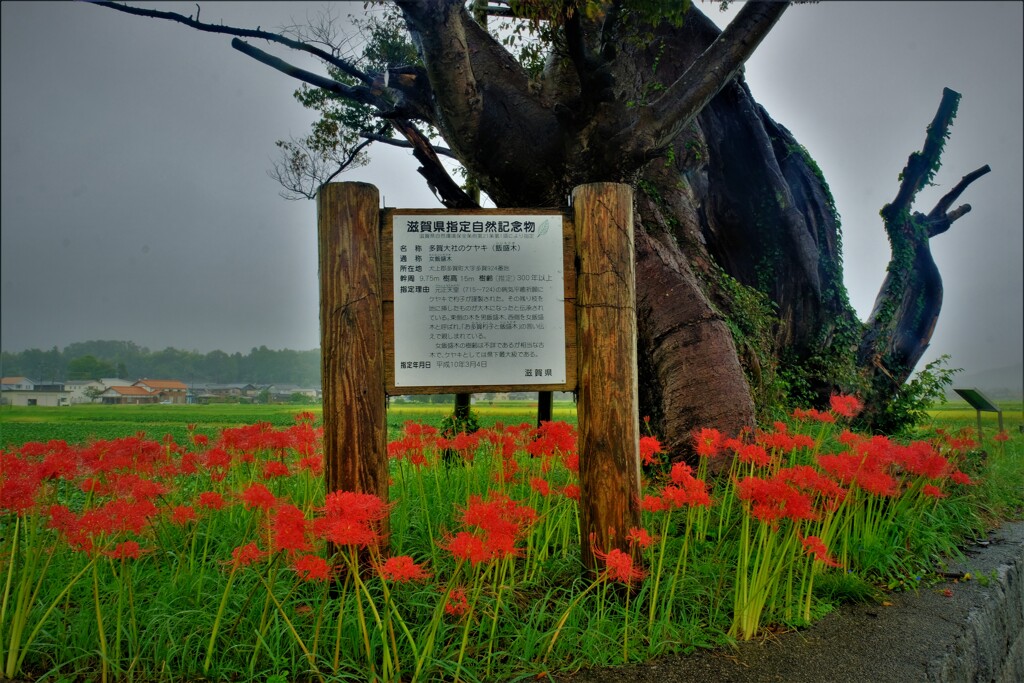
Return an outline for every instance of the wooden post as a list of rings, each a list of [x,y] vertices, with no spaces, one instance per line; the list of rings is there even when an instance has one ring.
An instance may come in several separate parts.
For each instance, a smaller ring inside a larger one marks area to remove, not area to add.
[[[593,549],[606,552],[612,548],[628,549],[625,537],[631,527],[639,526],[640,483],[636,338],[635,285],[632,190],[627,184],[597,183],[577,187],[573,193],[573,208],[577,232],[576,247],[577,259],[578,423],[581,491],[580,496],[581,552],[584,565],[592,571],[599,569]]]
[[[381,292],[381,251],[379,229],[379,194],[376,187],[362,183],[327,183],[317,195],[319,242],[320,309],[323,399],[325,481],[328,492],[341,490],[375,494],[386,501],[388,496],[388,475],[386,441],[386,408],[383,322]]]

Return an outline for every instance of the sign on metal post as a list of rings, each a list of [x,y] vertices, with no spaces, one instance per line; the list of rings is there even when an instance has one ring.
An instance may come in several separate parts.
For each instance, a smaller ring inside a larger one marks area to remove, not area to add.
[[[954,392],[961,396],[965,400],[976,410],[977,420],[977,429],[979,444],[983,442],[982,424],[981,415],[982,412],[996,412],[998,416],[998,428],[1000,433],[1004,430],[1003,423],[1002,410],[990,399],[979,390],[975,388],[968,389],[954,389]]]

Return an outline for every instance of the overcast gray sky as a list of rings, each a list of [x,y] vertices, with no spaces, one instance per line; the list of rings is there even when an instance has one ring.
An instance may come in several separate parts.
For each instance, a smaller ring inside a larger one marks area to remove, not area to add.
[[[291,96],[298,83],[230,49],[230,39],[84,4],[2,2],[2,27],[2,201],[0,205],[0,345],[9,352],[94,339],[128,339],[153,349],[248,351],[252,347],[308,349],[319,345],[314,204],[284,201],[267,173],[276,140],[305,133],[312,118]],[[945,306],[925,361],[949,352],[955,365],[974,371],[1019,364],[1024,353],[1024,119],[1022,2],[827,2],[790,8],[747,65],[746,76],[755,97],[812,152],[829,182],[843,220],[846,280],[853,305],[866,317],[883,276],[889,252],[877,211],[896,194],[897,177],[911,151],[918,150],[946,85],[964,94],[935,188],[922,193],[916,207],[925,212],[966,173],[988,162],[993,169],[961,197],[975,209],[932,243],[946,286]],[[340,178],[376,183],[390,206],[437,207],[408,152],[377,145],[370,165]],[[203,20],[267,29],[304,21],[324,5],[315,3],[201,3]],[[362,14],[363,2],[335,3],[337,15]],[[739,5],[720,15],[717,1],[699,6],[723,24]],[[171,2],[158,7],[192,14],[195,3]]]

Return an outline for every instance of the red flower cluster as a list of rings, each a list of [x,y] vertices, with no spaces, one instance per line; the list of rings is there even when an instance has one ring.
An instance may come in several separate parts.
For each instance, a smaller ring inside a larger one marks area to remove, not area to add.
[[[507,558],[517,554],[516,541],[523,536],[536,519],[536,511],[527,505],[518,503],[503,495],[497,494],[487,501],[478,496],[471,496],[467,507],[462,516],[463,523],[477,529],[457,533],[449,542],[447,548],[456,558],[469,561],[474,565],[484,562]]]
[[[620,582],[629,585],[635,580],[642,580],[646,574],[640,567],[636,566],[631,555],[618,549],[613,549],[605,553],[595,548],[593,552],[597,558],[604,562],[606,575],[610,580]]]
[[[740,499],[749,503],[750,515],[763,522],[773,524],[784,518],[794,521],[815,519],[816,515],[811,497],[790,486],[786,479],[781,476],[766,478],[751,476],[737,482],[737,494]]]
[[[388,507],[377,495],[345,491],[336,491],[328,494],[323,508],[324,516],[313,520],[313,530],[319,536],[339,546],[369,547],[379,544],[381,540],[380,523],[388,514]]]
[[[800,539],[805,551],[817,560],[828,566],[835,567],[841,567],[842,565],[828,554],[828,550],[820,538],[816,536],[810,536]]]
[[[403,555],[391,557],[386,560],[381,567],[381,574],[385,579],[401,583],[405,583],[411,581],[420,581],[430,579],[430,574],[421,566],[416,564],[410,556]]]

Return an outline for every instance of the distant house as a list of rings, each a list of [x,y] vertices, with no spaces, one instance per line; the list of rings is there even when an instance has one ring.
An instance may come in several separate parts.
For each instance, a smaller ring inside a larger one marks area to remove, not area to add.
[[[131,386],[140,387],[145,389],[156,396],[158,402],[163,403],[184,404],[188,402],[188,387],[182,381],[175,380],[140,379]]]
[[[159,400],[159,395],[143,387],[134,385],[130,386],[111,386],[99,396],[104,405],[132,405],[157,403]]]
[[[0,378],[0,403],[6,405],[23,406],[27,407],[32,406],[57,407],[70,405],[69,394],[62,383],[41,384],[26,377],[18,377]]]
[[[30,391],[35,387],[35,382],[26,377],[20,376],[15,377],[6,377],[0,378],[0,390],[5,391]]]
[[[306,399],[313,401],[319,398],[320,394],[320,390],[314,387],[301,387],[297,385],[285,384],[274,384],[267,388],[270,400],[274,402],[287,402],[291,401],[293,396],[300,395]]]
[[[94,402],[94,398],[90,397],[89,393],[97,394],[105,390],[108,387],[98,380],[70,380],[65,383],[65,389],[69,394],[70,404],[75,404],[90,403]]]

